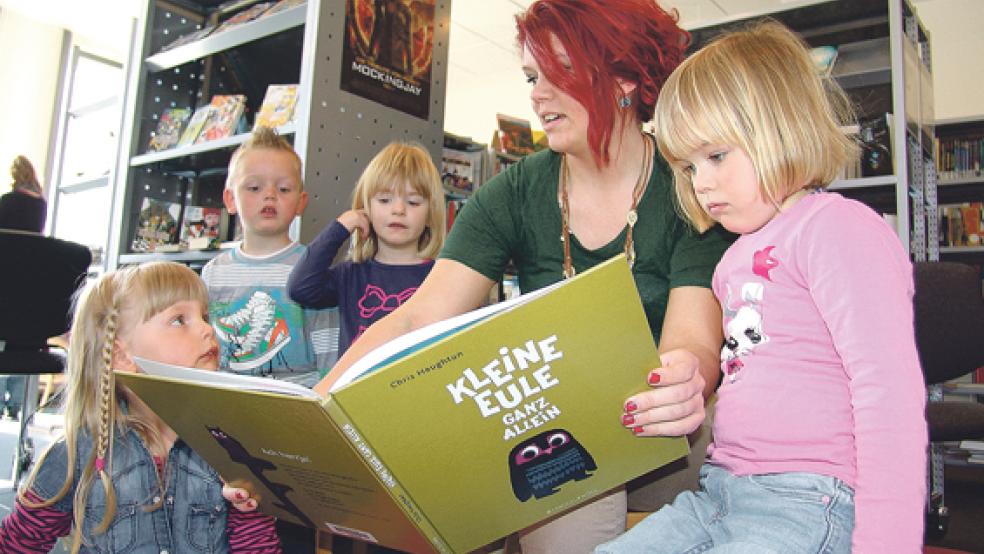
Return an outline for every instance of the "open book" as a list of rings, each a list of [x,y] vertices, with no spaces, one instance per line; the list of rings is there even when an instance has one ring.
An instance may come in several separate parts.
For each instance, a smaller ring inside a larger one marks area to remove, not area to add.
[[[117,379],[138,395],[230,483],[251,488],[263,511],[301,524],[411,552],[466,552],[585,502],[643,473],[686,455],[689,446],[684,438],[640,438],[621,426],[622,405],[628,396],[647,389],[646,376],[660,362],[625,256],[619,256],[558,285],[418,330],[366,355],[339,379],[326,399],[300,386],[271,380],[174,367],[138,360],[146,374],[117,373]]]

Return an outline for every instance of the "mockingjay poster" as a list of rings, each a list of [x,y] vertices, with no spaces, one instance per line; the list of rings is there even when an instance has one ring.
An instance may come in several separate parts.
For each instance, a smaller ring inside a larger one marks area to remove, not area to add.
[[[427,119],[429,115],[435,0],[346,0],[345,38],[343,48],[341,89],[417,117]]]

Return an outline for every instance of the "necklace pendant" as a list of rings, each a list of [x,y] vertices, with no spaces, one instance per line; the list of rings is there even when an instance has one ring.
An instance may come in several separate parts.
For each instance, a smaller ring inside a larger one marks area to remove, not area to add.
[[[627,213],[626,218],[627,223],[630,227],[634,227],[638,220],[638,214],[634,208]]]

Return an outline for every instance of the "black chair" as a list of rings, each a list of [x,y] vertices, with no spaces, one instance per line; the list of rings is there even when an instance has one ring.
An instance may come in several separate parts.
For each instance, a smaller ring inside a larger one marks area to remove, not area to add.
[[[927,419],[930,440],[929,495],[927,533],[940,538],[946,532],[948,515],[944,500],[943,474],[944,468],[944,442],[984,438],[984,405],[972,399],[968,401],[943,401],[943,393],[961,393],[961,387],[946,382],[967,374],[984,365],[984,301],[981,288],[981,276],[977,269],[965,264],[949,262],[919,262],[914,265],[915,296],[914,308],[916,339],[920,360],[928,388]],[[963,394],[979,394],[972,387]]]
[[[0,273],[0,374],[29,375],[28,384],[24,387],[19,430],[16,446],[13,470],[13,484],[15,489],[22,472],[29,462],[25,445],[25,432],[33,411],[38,375],[61,373],[65,367],[65,355],[48,348],[48,339],[65,333],[69,328],[71,303],[76,290],[83,283],[92,258],[88,248],[75,243],[31,233],[0,230],[0,255],[4,261],[4,268]]]

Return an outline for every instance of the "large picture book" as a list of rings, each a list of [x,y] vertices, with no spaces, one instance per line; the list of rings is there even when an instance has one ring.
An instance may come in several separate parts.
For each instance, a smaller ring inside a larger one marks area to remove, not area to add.
[[[215,109],[210,105],[204,105],[197,108],[188,122],[176,146],[187,146],[195,143],[206,124],[210,119],[214,117]]]
[[[223,209],[219,207],[192,206],[185,207],[181,228],[180,243],[184,249],[195,250],[213,249],[218,248],[221,241],[221,227],[223,215]]]
[[[116,378],[139,396],[230,483],[250,488],[264,511],[286,520],[412,552],[467,552],[579,505],[635,477],[687,454],[686,438],[639,438],[621,424],[622,407],[627,397],[647,389],[646,376],[660,362],[626,258],[621,255],[559,284],[412,332],[364,356],[337,381],[327,399],[291,383],[137,361],[148,374],[118,373]]]

